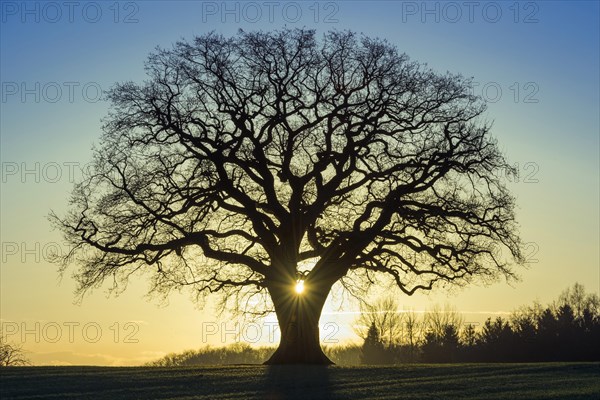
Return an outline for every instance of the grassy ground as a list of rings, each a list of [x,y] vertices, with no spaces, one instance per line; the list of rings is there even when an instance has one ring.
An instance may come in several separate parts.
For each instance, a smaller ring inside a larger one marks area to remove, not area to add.
[[[533,399],[600,399],[600,363],[550,363],[545,364],[485,364],[419,365],[370,367],[318,367],[296,366],[277,367],[255,366],[227,366],[174,368],[55,367],[20,367],[0,369],[0,399],[184,399],[321,399],[500,399],[504,400]]]

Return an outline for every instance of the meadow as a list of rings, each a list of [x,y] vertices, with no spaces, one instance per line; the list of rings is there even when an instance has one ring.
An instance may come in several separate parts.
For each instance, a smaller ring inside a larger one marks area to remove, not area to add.
[[[388,366],[345,367],[234,365],[225,366],[160,368],[156,367],[10,367],[0,369],[0,398],[6,399],[244,399],[429,399],[533,400],[538,399],[600,399],[600,363],[533,363],[523,364],[419,364]]]

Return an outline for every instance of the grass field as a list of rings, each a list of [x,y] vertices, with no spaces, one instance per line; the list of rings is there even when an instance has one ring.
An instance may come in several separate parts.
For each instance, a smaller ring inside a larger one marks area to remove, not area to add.
[[[250,365],[172,368],[124,367],[21,367],[0,369],[0,399],[215,399],[445,399],[500,399],[505,400],[528,399],[600,399],[600,363],[549,363],[545,364],[479,364],[421,365],[366,367],[320,367],[298,366],[271,367]]]

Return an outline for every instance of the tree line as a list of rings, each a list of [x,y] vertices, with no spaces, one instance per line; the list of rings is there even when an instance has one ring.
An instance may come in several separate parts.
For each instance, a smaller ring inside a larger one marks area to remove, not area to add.
[[[424,313],[400,310],[398,302],[393,297],[385,297],[371,304],[363,305],[360,316],[355,322],[356,334],[363,338],[363,343],[329,346],[323,348],[324,353],[338,365],[374,364],[477,362],[535,362],[564,361],[600,361],[600,299],[598,295],[586,293],[582,285],[576,283],[561,294],[558,299],[545,306],[539,303],[521,307],[505,317],[488,318],[481,326],[464,322],[464,317],[452,306],[436,306]],[[275,351],[274,347],[252,347],[247,344],[238,343],[222,347],[206,347],[177,354],[171,354],[148,364],[154,366],[180,366],[222,364],[257,364],[265,360]]]
[[[364,342],[360,350],[360,361],[364,364],[381,364],[411,362],[442,363],[457,362],[505,362],[592,361],[600,360],[600,301],[598,295],[586,293],[582,284],[576,284],[563,292],[558,299],[545,307],[538,303],[520,308],[506,317],[489,318],[480,326],[463,322],[463,317],[452,307],[447,306],[443,309],[438,306],[420,316],[412,312],[398,312],[397,303],[391,298],[386,298],[366,307],[357,323],[357,333],[364,337]]]
[[[266,346],[256,348],[244,343],[235,343],[227,346],[217,347],[205,346],[197,350],[188,350],[181,353],[175,353],[169,354],[159,359],[146,364],[147,366],[168,367],[202,365],[243,364],[259,364],[272,355],[276,348]]]

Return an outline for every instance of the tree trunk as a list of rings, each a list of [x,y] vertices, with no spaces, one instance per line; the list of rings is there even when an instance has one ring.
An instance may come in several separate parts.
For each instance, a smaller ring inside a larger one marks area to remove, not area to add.
[[[270,365],[277,364],[317,364],[324,365],[333,363],[322,351],[320,344],[318,324],[322,309],[331,287],[312,287],[306,282],[305,291],[300,294],[296,293],[293,286],[287,285],[281,285],[284,287],[269,287],[269,291],[274,304],[281,333],[281,338],[279,346],[275,352],[264,364]]]

